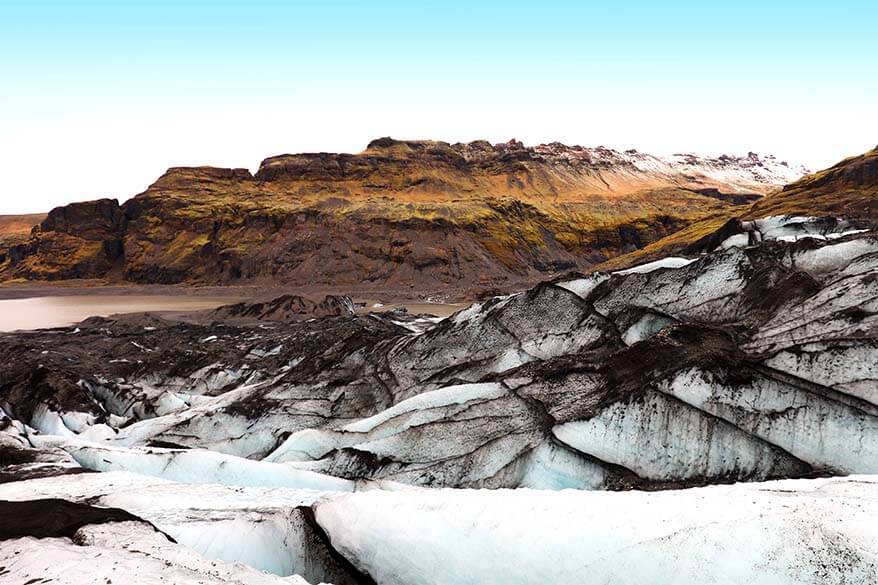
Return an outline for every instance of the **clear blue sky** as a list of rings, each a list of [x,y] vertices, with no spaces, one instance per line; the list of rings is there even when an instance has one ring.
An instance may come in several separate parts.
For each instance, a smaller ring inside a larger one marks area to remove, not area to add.
[[[540,2],[265,1],[89,1],[0,0],[0,167],[5,177],[0,189],[0,213],[36,211],[76,199],[110,196],[124,199],[144,188],[169,165],[192,164],[256,167],[262,158],[283,152],[324,150],[359,151],[373,137],[506,140],[514,136],[531,144],[550,140],[638,149],[659,154],[686,151],[708,154],[770,152],[817,169],[878,144],[878,3],[873,1],[687,2]]]

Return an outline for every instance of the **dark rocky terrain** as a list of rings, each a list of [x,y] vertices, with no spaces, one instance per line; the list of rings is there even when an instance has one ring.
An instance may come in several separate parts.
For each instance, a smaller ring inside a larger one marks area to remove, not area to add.
[[[153,457],[174,459],[202,447],[237,457],[285,463],[344,479],[389,479],[428,486],[503,487],[657,488],[706,483],[877,471],[878,467],[878,401],[875,394],[877,241],[868,235],[829,230],[816,219],[810,222],[761,222],[753,229],[763,241],[749,247],[722,247],[682,267],[646,266],[643,271],[570,277],[476,305],[436,324],[392,313],[361,316],[347,314],[303,320],[301,313],[288,314],[290,298],[279,299],[280,314],[261,303],[223,308],[210,315],[247,317],[256,323],[181,323],[146,317],[91,319],[76,328],[0,335],[0,349],[8,358],[0,374],[0,405],[10,418],[45,433],[91,436],[110,446],[154,445]],[[75,444],[69,452],[81,466],[102,469],[126,467],[101,447]],[[20,427],[13,426],[4,450],[9,461],[41,457]],[[312,307],[317,315],[346,304],[330,298]],[[785,243],[789,232],[814,236]]]

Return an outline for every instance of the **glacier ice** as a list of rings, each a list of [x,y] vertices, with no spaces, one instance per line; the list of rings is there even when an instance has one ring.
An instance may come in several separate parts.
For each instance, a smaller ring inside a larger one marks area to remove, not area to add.
[[[316,518],[332,537],[334,546],[379,583],[407,585],[450,583],[479,585],[581,582],[585,574],[590,582],[622,584],[721,583],[750,583],[770,585],[874,582],[878,577],[878,526],[871,520],[877,512],[875,478],[783,481],[760,484],[741,484],[652,493],[634,492],[424,490],[392,493],[373,491],[316,502]]]
[[[102,555],[127,571],[155,571],[156,578],[181,582],[279,582],[383,583],[579,582],[584,574],[600,582],[707,582],[798,583],[875,581],[875,476],[778,481],[771,479],[878,474],[878,250],[875,237],[828,218],[783,217],[741,223],[742,231],[696,259],[675,257],[611,274],[568,275],[523,292],[485,300],[440,321],[375,314],[253,325],[98,319],[81,324],[76,336],[43,331],[0,334],[0,349],[8,358],[0,368],[0,501],[52,497],[128,510],[179,542],[152,541],[149,550],[125,550],[126,534],[141,534],[144,526],[84,528],[77,541],[16,542],[14,578],[62,578],[46,560],[51,553],[78,566]],[[122,548],[109,546],[116,529]]]

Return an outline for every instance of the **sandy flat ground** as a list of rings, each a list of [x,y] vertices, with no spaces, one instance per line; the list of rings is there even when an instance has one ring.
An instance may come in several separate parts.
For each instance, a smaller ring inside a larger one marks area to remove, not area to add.
[[[41,284],[27,283],[7,283],[0,286],[0,331],[25,330],[69,326],[90,317],[148,312],[173,317],[247,300],[266,299],[290,293],[318,299],[328,294],[350,294],[355,302],[361,304],[360,312],[385,311],[402,308],[413,314],[425,313],[445,317],[469,305],[469,300],[457,298],[448,299],[444,294],[404,294],[397,291],[382,292],[370,290],[358,295],[342,291],[250,286],[200,287],[169,285],[106,285],[98,281],[77,281],[73,283]]]
[[[327,294],[348,295],[355,299],[373,299],[384,304],[401,303],[469,303],[477,296],[471,288],[446,287],[440,290],[388,289],[376,286],[344,287],[303,287],[253,284],[213,286],[116,284],[98,280],[72,280],[47,283],[27,282],[12,282],[0,283],[0,300],[56,296],[93,295],[141,295],[226,297],[240,299],[268,299],[284,294],[297,294],[318,300]],[[509,286],[510,290],[523,290],[530,287],[530,282]]]

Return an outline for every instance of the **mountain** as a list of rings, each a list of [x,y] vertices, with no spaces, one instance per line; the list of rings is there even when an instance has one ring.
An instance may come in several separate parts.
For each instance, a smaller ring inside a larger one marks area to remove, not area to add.
[[[318,286],[415,289],[512,287],[517,283],[534,283],[553,273],[590,267],[609,258],[640,248],[709,215],[730,213],[802,175],[805,169],[752,153],[745,157],[701,158],[690,154],[663,158],[631,151],[548,144],[529,148],[516,141],[494,145],[483,141],[461,144],[427,141],[400,141],[386,138],[373,141],[362,154],[306,154],[277,156],[264,160],[255,176],[245,169],[171,168],[143,193],[120,205],[109,199],[68,205],[52,210],[27,243],[11,247],[0,267],[0,277],[45,280],[92,278],[143,283],[225,284],[247,282]]]
[[[784,214],[801,215],[833,216],[846,219],[864,227],[878,227],[878,147],[864,154],[846,159],[828,169],[804,177],[786,186],[779,192],[756,203],[745,218],[758,218]]]
[[[848,158],[825,170],[802,177],[752,204],[748,209],[735,210],[730,214],[721,214],[693,223],[681,230],[635,251],[616,257],[598,266],[599,270],[613,270],[672,255],[695,257],[702,253],[712,250],[726,238],[759,227],[752,222],[780,216],[791,216],[825,218],[822,229],[833,229],[839,220],[852,229],[878,229],[878,148],[861,155]]]
[[[27,215],[0,215],[0,252],[13,246],[27,242],[32,230],[37,226],[46,218],[46,214],[29,214]]]

